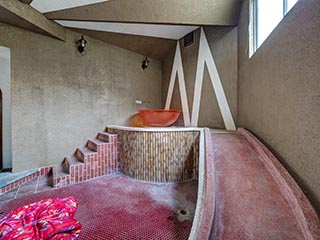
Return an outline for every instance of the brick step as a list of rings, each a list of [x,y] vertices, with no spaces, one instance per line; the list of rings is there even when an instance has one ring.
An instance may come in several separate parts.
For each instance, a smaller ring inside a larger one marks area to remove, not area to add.
[[[90,140],[92,139],[88,140],[87,144],[87,148],[91,150],[91,151],[100,152],[102,149],[101,148],[106,145],[110,145],[110,143],[105,141],[99,140],[101,139],[95,138],[97,139]]]
[[[96,139],[88,140],[86,146],[82,148],[77,148],[75,152],[72,156],[64,158],[61,164],[53,167],[50,175],[49,173],[49,178],[52,183],[51,185],[55,187],[60,187],[81,182],[98,177],[115,172],[117,172],[118,168],[117,151],[117,134],[105,132],[99,132]]]
[[[68,175],[69,173],[69,171],[70,165],[67,158],[64,158],[63,163],[62,161],[62,166],[63,172],[67,173]]]
[[[53,183],[52,181],[53,188],[54,187],[61,187],[66,186],[70,184],[70,174],[64,172],[63,164],[58,164],[60,165],[55,165],[52,170]]]
[[[71,155],[73,156],[67,157],[63,160],[62,166],[63,165],[64,172],[69,174],[73,172],[75,167],[79,165],[84,165],[84,163],[82,163],[75,155]]]
[[[107,132],[99,132],[97,136],[98,139],[105,142],[111,142],[111,143],[116,140],[117,136],[117,134],[115,134]]]
[[[84,148],[77,148],[75,155],[78,160],[84,163],[86,162],[84,161],[88,161],[90,157],[98,155],[96,151],[93,151],[86,147],[82,147]]]
[[[58,164],[60,165],[55,165],[53,168],[53,175],[55,178],[60,177],[64,177],[69,175],[68,173],[64,172],[64,170],[62,164]]]

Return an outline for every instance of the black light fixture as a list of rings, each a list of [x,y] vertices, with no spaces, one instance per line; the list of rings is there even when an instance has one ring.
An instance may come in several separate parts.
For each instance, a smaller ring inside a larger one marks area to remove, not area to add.
[[[87,42],[84,38],[83,35],[80,37],[82,38],[77,41],[78,45],[78,51],[81,53],[79,54],[85,55],[86,53],[85,49]]]
[[[20,2],[27,4],[29,4],[30,5],[33,0],[20,0]]]
[[[147,59],[147,57],[142,61],[142,65],[141,66],[143,70],[147,69],[148,66],[150,61]]]

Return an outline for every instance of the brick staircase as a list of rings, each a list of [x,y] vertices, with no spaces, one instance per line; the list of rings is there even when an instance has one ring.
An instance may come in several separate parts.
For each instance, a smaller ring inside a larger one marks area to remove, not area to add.
[[[60,165],[53,166],[49,173],[49,184],[56,188],[78,183],[108,174],[113,173],[118,171],[118,159],[117,134],[110,133],[106,132],[98,132],[96,139],[88,140],[86,147],[82,148],[78,148],[72,156],[64,158],[64,159]]]

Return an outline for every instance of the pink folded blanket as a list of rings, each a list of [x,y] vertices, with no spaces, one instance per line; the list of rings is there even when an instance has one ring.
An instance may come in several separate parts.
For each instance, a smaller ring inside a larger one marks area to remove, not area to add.
[[[55,198],[42,200],[28,205],[23,206],[11,212],[5,217],[0,220],[0,240],[7,240],[12,239],[21,240],[43,240],[47,239],[54,240],[76,240],[83,226],[77,221],[74,218],[78,203],[76,199],[72,196],[65,198]]]

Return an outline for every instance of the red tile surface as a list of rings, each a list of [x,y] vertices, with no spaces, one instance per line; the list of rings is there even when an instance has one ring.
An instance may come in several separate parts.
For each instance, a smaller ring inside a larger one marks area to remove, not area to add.
[[[164,240],[181,239],[188,239],[192,224],[192,216],[195,208],[197,192],[197,182],[193,181],[179,184],[152,184],[139,182],[117,174],[113,174],[82,183],[28,196],[5,202],[0,202],[0,208],[2,212],[7,213],[23,205],[47,198],[73,196],[78,200],[79,206],[75,217],[80,221],[83,226],[79,239],[94,239],[145,240],[160,239]],[[182,208],[191,213],[184,217],[176,213]]]
[[[299,220],[281,191],[281,188],[265,166],[261,158],[259,153],[255,151],[244,137],[238,134],[213,134],[212,138],[213,144],[216,181],[216,209],[214,227],[214,235],[215,239],[288,239],[292,240],[297,239],[314,239],[306,236]]]
[[[258,153],[260,158],[263,162],[265,167],[278,185],[281,192],[283,196],[286,200],[291,208],[303,232],[306,239],[320,239],[320,221],[315,211],[307,198],[294,180],[278,160],[265,145],[260,142],[255,136],[248,131],[242,128],[238,129],[238,134],[245,139],[254,150]]]

